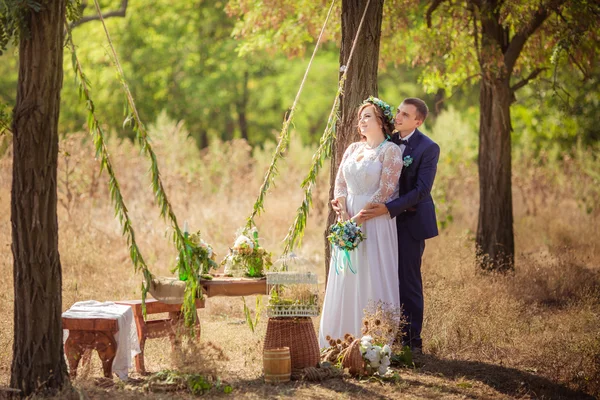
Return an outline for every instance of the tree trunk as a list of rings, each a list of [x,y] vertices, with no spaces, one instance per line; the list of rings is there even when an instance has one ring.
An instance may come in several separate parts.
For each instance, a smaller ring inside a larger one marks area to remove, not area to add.
[[[63,71],[63,53],[65,10],[66,0],[46,1],[40,12],[30,12],[25,21],[31,32],[21,35],[19,50],[19,73],[16,104],[13,117],[13,176],[11,206],[12,238],[12,249],[14,260],[14,337],[11,376],[11,388],[21,389],[23,395],[29,395],[35,392],[52,392],[63,387],[68,380],[67,371],[63,353],[61,313],[62,307],[62,275],[58,247],[57,190],[58,124]]]
[[[378,96],[377,80],[383,4],[383,0],[372,0],[367,11],[361,32],[358,37],[351,64],[347,65],[354,38],[358,29],[366,4],[365,0],[342,0],[342,40],[340,54],[340,65],[349,67],[345,87],[345,93],[341,99],[340,110],[340,118],[336,127],[336,140],[331,159],[329,199],[333,198],[334,184],[339,165],[345,150],[349,144],[358,140],[359,136],[357,130],[357,112],[361,102],[371,95]],[[330,256],[330,247],[326,237],[328,227],[335,222],[336,216],[329,204],[328,220],[325,235],[325,260],[326,276],[328,276]]]
[[[479,161],[478,159],[479,173],[480,200],[477,236],[477,258],[479,266],[485,270],[507,271],[514,268],[514,244],[511,175],[511,138],[510,107],[512,95],[508,78],[495,80],[484,79],[481,81],[480,98]]]

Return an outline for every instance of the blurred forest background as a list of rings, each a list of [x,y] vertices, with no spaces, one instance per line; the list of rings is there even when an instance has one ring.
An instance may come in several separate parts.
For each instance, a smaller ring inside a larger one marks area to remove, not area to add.
[[[409,37],[382,35],[377,95],[395,107],[406,97],[423,97],[432,111],[422,130],[442,147],[433,193],[442,235],[428,242],[423,267],[426,304],[425,352],[438,359],[429,365],[431,374],[482,382],[495,390],[491,394],[476,384],[459,387],[466,396],[550,397],[560,392],[548,382],[600,396],[600,127],[597,118],[600,107],[600,63],[576,64],[550,40],[546,53],[540,55],[541,72],[517,92],[512,107],[512,182],[516,252],[514,273],[484,274],[474,266],[478,205],[479,85],[457,53],[446,71],[432,69],[431,57]],[[222,257],[249,213],[273,151],[284,118],[296,94],[326,10],[326,1],[285,1],[279,13],[295,12],[284,38],[278,29],[253,35],[247,21],[259,23],[282,17],[245,11],[253,1],[101,0],[103,10],[115,10],[127,3],[126,15],[105,20],[142,119],[149,128],[168,193],[180,220],[189,220],[191,229],[199,229]],[[126,244],[114,215],[105,175],[100,175],[93,144],[87,133],[87,113],[78,92],[69,51],[65,49],[59,132],[58,207],[60,248],[63,273],[63,310],[79,299],[115,300],[139,296],[139,278],[131,267]],[[124,123],[126,102],[109,54],[101,23],[90,21],[73,27],[73,40],[91,87],[95,108],[109,137],[109,147],[145,258],[156,275],[168,275],[176,255],[154,202],[147,173],[148,164],[139,153],[131,127]],[[338,8],[315,60],[295,116],[290,148],[258,225],[266,248],[279,256],[283,237],[301,200],[300,186],[327,121],[339,79],[340,21]],[[10,203],[12,138],[8,123],[15,102],[19,54],[11,45],[0,58],[0,117],[4,124],[0,136],[0,272],[12,286]],[[237,340],[256,340],[230,333],[229,319],[244,319],[238,301],[225,299],[207,308],[208,338],[223,346],[238,363],[244,362],[246,378],[259,376],[260,355],[258,349],[241,362],[235,354]],[[302,249],[324,281],[322,232],[325,228],[329,185],[327,168],[321,174]],[[0,380],[9,380],[12,336],[12,292],[0,291]],[[148,364],[156,370],[170,366],[159,343]],[[458,35],[447,35],[448,43],[465,39]],[[426,25],[425,11],[413,24]],[[526,79],[526,70],[519,70],[517,78]],[[93,6],[88,6],[83,15],[93,15]],[[384,25],[393,27],[396,21],[384,19]],[[105,276],[123,277],[108,283]],[[536,382],[533,375],[550,380]],[[264,333],[264,320],[257,332]]]

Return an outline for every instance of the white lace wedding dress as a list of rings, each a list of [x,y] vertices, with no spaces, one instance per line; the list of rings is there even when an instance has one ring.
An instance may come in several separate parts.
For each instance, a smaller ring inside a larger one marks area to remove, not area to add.
[[[334,266],[337,251],[337,257],[343,256],[338,249],[333,248],[319,331],[319,347],[329,346],[326,337],[342,339],[347,332],[355,337],[361,337],[363,311],[369,302],[379,300],[399,307],[398,256],[397,229],[395,220],[386,215],[368,220],[362,226],[366,239],[355,249],[349,252],[353,271],[346,267],[340,271]],[[337,175],[334,192],[335,198],[346,197],[346,203],[349,216],[353,217],[369,202],[384,203],[398,196],[398,185],[402,164],[402,152],[398,146],[390,142],[385,142],[375,149],[370,149],[365,142],[357,142],[350,145],[344,155]]]

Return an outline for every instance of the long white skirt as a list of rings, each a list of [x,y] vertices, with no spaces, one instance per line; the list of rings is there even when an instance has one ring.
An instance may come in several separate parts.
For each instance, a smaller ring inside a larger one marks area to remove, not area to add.
[[[362,335],[361,330],[364,311],[370,300],[375,302],[379,300],[394,306],[399,306],[398,253],[398,244],[396,222],[386,214],[382,216],[366,221],[362,226],[366,239],[355,249],[350,252],[350,258],[355,274],[347,268],[337,272],[333,260],[333,253],[329,269],[328,280],[322,312],[319,333],[319,347],[329,347],[326,336],[336,339],[342,338],[348,333],[359,339]],[[350,216],[357,214],[366,204],[371,196],[357,195],[349,195],[346,200],[348,212]],[[345,257],[342,253],[338,252],[337,257]]]

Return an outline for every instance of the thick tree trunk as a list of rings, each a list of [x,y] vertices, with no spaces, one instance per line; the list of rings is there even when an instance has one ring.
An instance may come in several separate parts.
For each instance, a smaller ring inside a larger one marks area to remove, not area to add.
[[[478,265],[485,270],[504,271],[514,269],[514,244],[511,175],[511,140],[510,107],[512,94],[509,85],[508,79],[498,80],[488,80],[484,78],[481,83],[480,95],[479,166],[480,201],[476,244],[477,244]]]
[[[61,388],[68,380],[67,371],[63,353],[61,313],[62,307],[62,275],[58,247],[57,190],[58,124],[63,71],[63,44],[64,40],[65,0],[46,1],[39,13],[31,12],[26,20],[30,33],[21,37],[19,51],[20,62],[16,104],[13,121],[13,175],[11,209],[12,235],[12,249],[14,260],[14,337],[11,376],[11,387],[21,390],[24,395],[42,391],[53,391]]]
[[[345,88],[345,92],[341,100],[340,109],[340,118],[336,127],[336,136],[335,149],[332,153],[330,175],[330,189],[329,198],[333,198],[334,183],[339,165],[345,150],[349,144],[359,139],[357,128],[357,111],[362,101],[370,95],[377,96],[378,92],[377,80],[383,4],[383,0],[371,0],[361,32],[358,37],[351,64],[347,65],[354,38],[358,29],[366,4],[365,0],[343,0],[342,5],[342,41],[340,53],[340,65],[349,67]],[[326,277],[329,269],[330,250],[325,231],[325,259]],[[329,205],[327,227],[335,222],[335,214]]]

